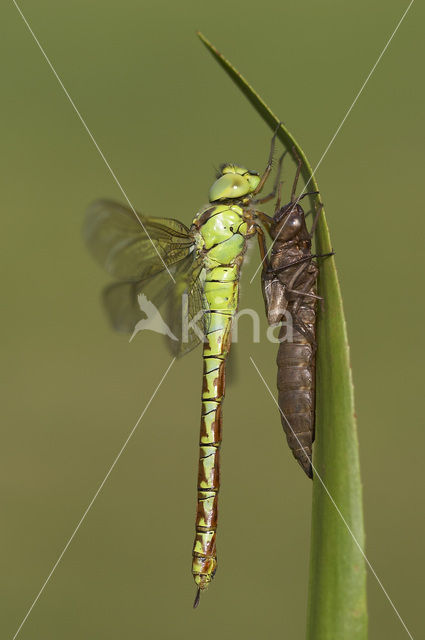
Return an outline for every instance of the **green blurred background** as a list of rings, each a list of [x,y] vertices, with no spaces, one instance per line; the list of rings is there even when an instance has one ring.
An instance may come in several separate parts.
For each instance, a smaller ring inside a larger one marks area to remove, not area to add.
[[[1,638],[11,638],[171,360],[160,336],[144,331],[132,343],[110,330],[99,303],[100,289],[109,280],[88,255],[80,234],[86,204],[98,197],[124,199],[14,7],[10,1],[2,6],[2,104],[1,135],[3,310],[1,315],[4,363],[3,427],[0,465],[2,496]],[[191,609],[194,590],[190,569],[194,524],[201,361],[199,349],[174,365],[19,635],[23,639],[130,638],[304,638],[309,551],[311,488],[286,447],[277,410],[249,360],[251,354],[274,390],[276,345],[253,344],[247,318],[236,348],[239,376],[228,392],[225,406],[219,536],[219,571],[196,613]],[[294,2],[141,2],[24,0],[23,11],[135,207],[152,215],[170,215],[188,223],[205,198],[218,163],[231,159],[262,170],[271,133],[195,37],[198,28],[240,69],[301,143],[314,167],[399,19],[408,2]],[[368,556],[414,637],[423,615],[423,363],[423,213],[423,84],[418,73],[423,11],[416,2],[319,169],[318,178],[326,208],[344,297],[356,391]],[[370,638],[378,639],[408,637],[374,578],[369,575]],[[264,311],[258,280],[248,285],[259,259],[256,246],[243,273],[242,305]],[[285,178],[291,182],[293,166],[286,164]]]

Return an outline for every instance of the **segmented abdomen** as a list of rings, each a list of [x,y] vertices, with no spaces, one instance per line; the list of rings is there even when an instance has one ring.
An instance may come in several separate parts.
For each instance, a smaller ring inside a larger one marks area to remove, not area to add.
[[[243,259],[247,226],[242,217],[242,208],[235,206],[217,205],[204,212],[202,222],[198,228],[199,232],[198,241],[200,250],[204,252],[204,262],[206,269],[204,291],[207,307],[207,326],[206,337],[203,348],[203,377],[199,464],[198,473],[198,491],[195,540],[193,550],[192,572],[199,592],[207,587],[213,578],[217,567],[216,544],[218,493],[220,485],[220,448],[222,436],[222,403],[225,391],[225,363],[230,347],[232,321],[238,305],[240,267]]]
[[[295,457],[307,475],[312,478],[312,446],[314,439],[315,415],[315,368],[316,284],[318,269],[311,259],[311,241],[305,225],[304,214],[300,206],[291,215],[300,217],[300,232],[291,239],[283,242],[272,224],[272,233],[276,238],[270,259],[270,266],[263,275],[263,290],[269,322],[273,324],[285,319],[280,332],[280,342],[277,358],[278,371],[277,375],[278,397],[281,421],[289,445]],[[281,225],[284,230],[285,217]],[[292,333],[287,331],[292,327]]]
[[[277,357],[278,371],[277,375],[278,401],[281,412],[281,422],[287,438],[288,444],[292,451],[294,456],[308,476],[312,478],[312,444],[314,440],[315,406],[315,344],[298,331],[295,324],[293,328],[293,342],[282,341],[279,346]],[[296,313],[296,317],[301,319],[307,327],[314,342],[315,339],[315,299],[305,299]],[[279,337],[284,337],[286,329],[283,325]],[[287,308],[291,311],[291,302]],[[314,294],[314,287],[309,291]]]

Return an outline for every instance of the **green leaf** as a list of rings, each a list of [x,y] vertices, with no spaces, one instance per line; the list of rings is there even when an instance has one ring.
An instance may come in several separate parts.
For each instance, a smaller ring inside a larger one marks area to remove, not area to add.
[[[324,311],[319,313],[316,388],[316,435],[313,460],[314,468],[309,595],[307,622],[307,640],[363,640],[367,639],[366,570],[363,554],[364,538],[362,495],[353,390],[346,328],[341,295],[334,257],[320,260],[319,293],[325,300]],[[198,32],[199,38],[273,131],[280,121],[243,77],[216,49],[202,34]],[[309,191],[319,191],[312,169],[302,149],[285,126],[281,125],[277,136],[294,158],[294,148],[303,161],[302,174]],[[333,250],[323,207],[315,237],[317,253],[325,253]]]

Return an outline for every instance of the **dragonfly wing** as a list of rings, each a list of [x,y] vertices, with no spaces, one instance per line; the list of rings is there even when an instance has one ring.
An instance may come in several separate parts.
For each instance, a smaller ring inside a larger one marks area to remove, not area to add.
[[[125,333],[132,333],[137,323],[142,317],[142,313],[138,304],[137,297],[137,285],[140,283],[130,282],[120,282],[109,285],[102,291],[102,297],[104,305],[114,330]]]
[[[167,271],[163,271],[150,278],[137,282],[120,282],[107,286],[103,293],[104,305],[115,330],[135,335],[143,329],[150,329],[166,336],[168,346],[173,355],[180,357],[194,348],[203,340],[205,306],[201,279],[202,263],[191,254],[170,268],[176,283],[171,279]]]
[[[120,282],[109,285],[103,291],[103,303],[113,327],[116,331],[133,334],[138,323],[143,319],[154,320],[154,309],[148,306],[149,301],[158,309],[162,306],[169,295],[174,284],[167,271],[165,270],[146,280],[137,282]],[[155,330],[155,326],[144,326]]]
[[[173,354],[178,357],[186,354],[204,340],[209,314],[206,314],[207,304],[203,291],[203,261],[198,257],[193,260],[189,267],[176,270],[176,284],[168,301],[166,313],[168,323],[174,334],[178,337],[178,341],[169,344]]]
[[[86,242],[91,253],[109,274],[120,280],[129,281],[137,281],[144,280],[167,268],[186,257],[193,248],[193,239],[185,225],[173,219],[138,216],[130,209],[115,202],[107,200],[98,200],[88,207],[83,231]]]

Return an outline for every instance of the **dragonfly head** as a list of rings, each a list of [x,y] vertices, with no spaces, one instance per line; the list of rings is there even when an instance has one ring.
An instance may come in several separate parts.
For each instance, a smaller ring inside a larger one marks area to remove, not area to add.
[[[216,180],[210,189],[209,194],[209,202],[226,199],[237,199],[252,193],[256,188],[260,181],[260,177],[258,173],[233,164],[225,164],[221,166]]]
[[[288,242],[297,236],[305,225],[304,218],[304,212],[301,206],[297,203],[291,202],[280,209],[275,215],[272,222],[270,230],[271,237],[278,240],[279,243]]]

